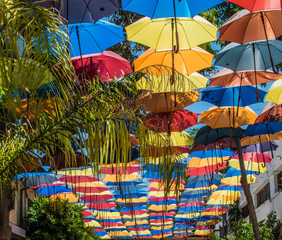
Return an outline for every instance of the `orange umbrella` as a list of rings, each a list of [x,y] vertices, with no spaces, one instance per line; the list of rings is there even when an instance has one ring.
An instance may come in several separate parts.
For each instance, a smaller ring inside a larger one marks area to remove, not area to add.
[[[146,68],[146,72],[156,76],[162,76],[161,72],[156,69],[155,65],[163,65],[168,66],[175,69],[175,70],[181,74],[185,75],[189,75],[199,70],[212,66],[213,55],[201,48],[197,46],[190,50],[188,49],[182,49],[177,53],[175,53],[171,50],[155,50],[151,48],[147,50],[139,57],[134,61],[135,71],[138,71],[142,69]]]
[[[282,140],[282,132],[276,132],[278,133],[270,134],[265,134],[253,136],[248,136],[241,139],[241,145],[244,146],[251,145],[259,143],[275,141],[276,140]]]
[[[155,113],[165,112],[178,111],[193,103],[197,102],[199,98],[199,92],[188,92],[184,93],[178,92],[170,92],[166,93],[162,92],[160,93],[156,92],[144,91],[143,93],[139,95],[135,102],[135,103],[138,107],[140,110],[149,111]]]
[[[205,124],[211,127],[212,128],[225,128],[223,127],[237,128],[241,126],[249,125],[254,123],[257,117],[257,113],[256,115],[249,107],[239,107],[239,109],[232,107],[213,107],[208,110],[202,113],[200,117],[200,123]]]
[[[242,44],[250,42],[268,39],[276,39],[282,35],[282,27],[281,22],[282,14],[281,10],[266,11],[254,12],[250,13],[250,11],[243,9],[235,14],[221,27],[220,32],[219,40],[224,40],[232,42],[236,42]]]
[[[251,85],[254,85],[273,81],[277,80],[281,75],[270,71],[257,71],[239,72],[235,72],[230,69],[225,68],[212,77],[210,80],[209,86],[213,86],[217,85],[227,87]]]

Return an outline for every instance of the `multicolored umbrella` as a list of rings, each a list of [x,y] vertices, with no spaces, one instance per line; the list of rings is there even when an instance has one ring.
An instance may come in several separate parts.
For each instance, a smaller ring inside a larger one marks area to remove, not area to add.
[[[145,17],[126,27],[127,37],[128,40],[137,42],[145,45],[157,50],[171,49],[174,44],[175,44],[174,39],[175,34],[174,23],[174,18],[164,18],[152,19]],[[206,20],[199,16],[192,18],[177,18],[178,38],[179,42],[178,49],[190,49],[204,43],[216,40],[217,28]]]
[[[81,83],[86,80],[91,81],[95,80],[97,78],[104,82],[115,80],[123,76],[132,72],[130,64],[127,60],[115,53],[110,51],[105,51],[101,53],[99,53],[86,55],[74,57],[72,59],[72,63],[76,71],[76,75]]]
[[[168,66],[175,69],[176,73],[175,74],[189,75],[199,70],[212,66],[213,55],[203,49],[199,47],[195,47],[191,49],[182,49],[175,53],[171,50],[155,50],[151,48],[147,50],[142,54],[134,61],[135,71],[141,70],[145,68],[147,73],[157,76],[161,76],[161,72],[154,65],[161,65]]]

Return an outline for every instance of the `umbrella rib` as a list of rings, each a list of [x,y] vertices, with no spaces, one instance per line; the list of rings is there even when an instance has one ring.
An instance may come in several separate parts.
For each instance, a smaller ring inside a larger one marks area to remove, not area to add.
[[[154,17],[157,7],[157,6],[159,2],[159,0],[157,0],[157,2],[154,9],[152,15],[152,19]]]

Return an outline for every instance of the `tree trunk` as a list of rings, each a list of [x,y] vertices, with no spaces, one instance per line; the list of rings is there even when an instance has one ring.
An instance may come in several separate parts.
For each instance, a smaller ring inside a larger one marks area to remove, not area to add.
[[[14,197],[13,196],[12,188],[13,187],[4,185],[3,185],[1,190],[0,188],[0,240],[10,240],[11,238],[11,233],[12,235],[10,224],[9,226],[10,221],[9,217],[10,213],[10,210],[14,209],[13,208],[13,201]]]
[[[249,186],[248,182],[247,181],[247,176],[245,168],[244,163],[242,152],[241,141],[240,143],[240,138],[236,138],[237,146],[238,153],[240,166],[241,172],[241,184],[244,191],[244,193],[246,197],[249,213],[249,217],[250,217],[253,229],[255,239],[257,240],[261,240],[257,218],[253,201]]]

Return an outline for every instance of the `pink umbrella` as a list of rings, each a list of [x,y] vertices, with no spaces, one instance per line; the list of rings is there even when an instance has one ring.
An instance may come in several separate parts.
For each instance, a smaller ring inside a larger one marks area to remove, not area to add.
[[[128,61],[117,54],[113,52],[109,51],[104,51],[103,53],[99,53],[80,56],[72,58],[72,63],[73,65],[80,83],[83,83],[85,80],[92,81],[97,78],[104,82],[105,82],[117,79],[123,76],[132,72],[132,69]]]

